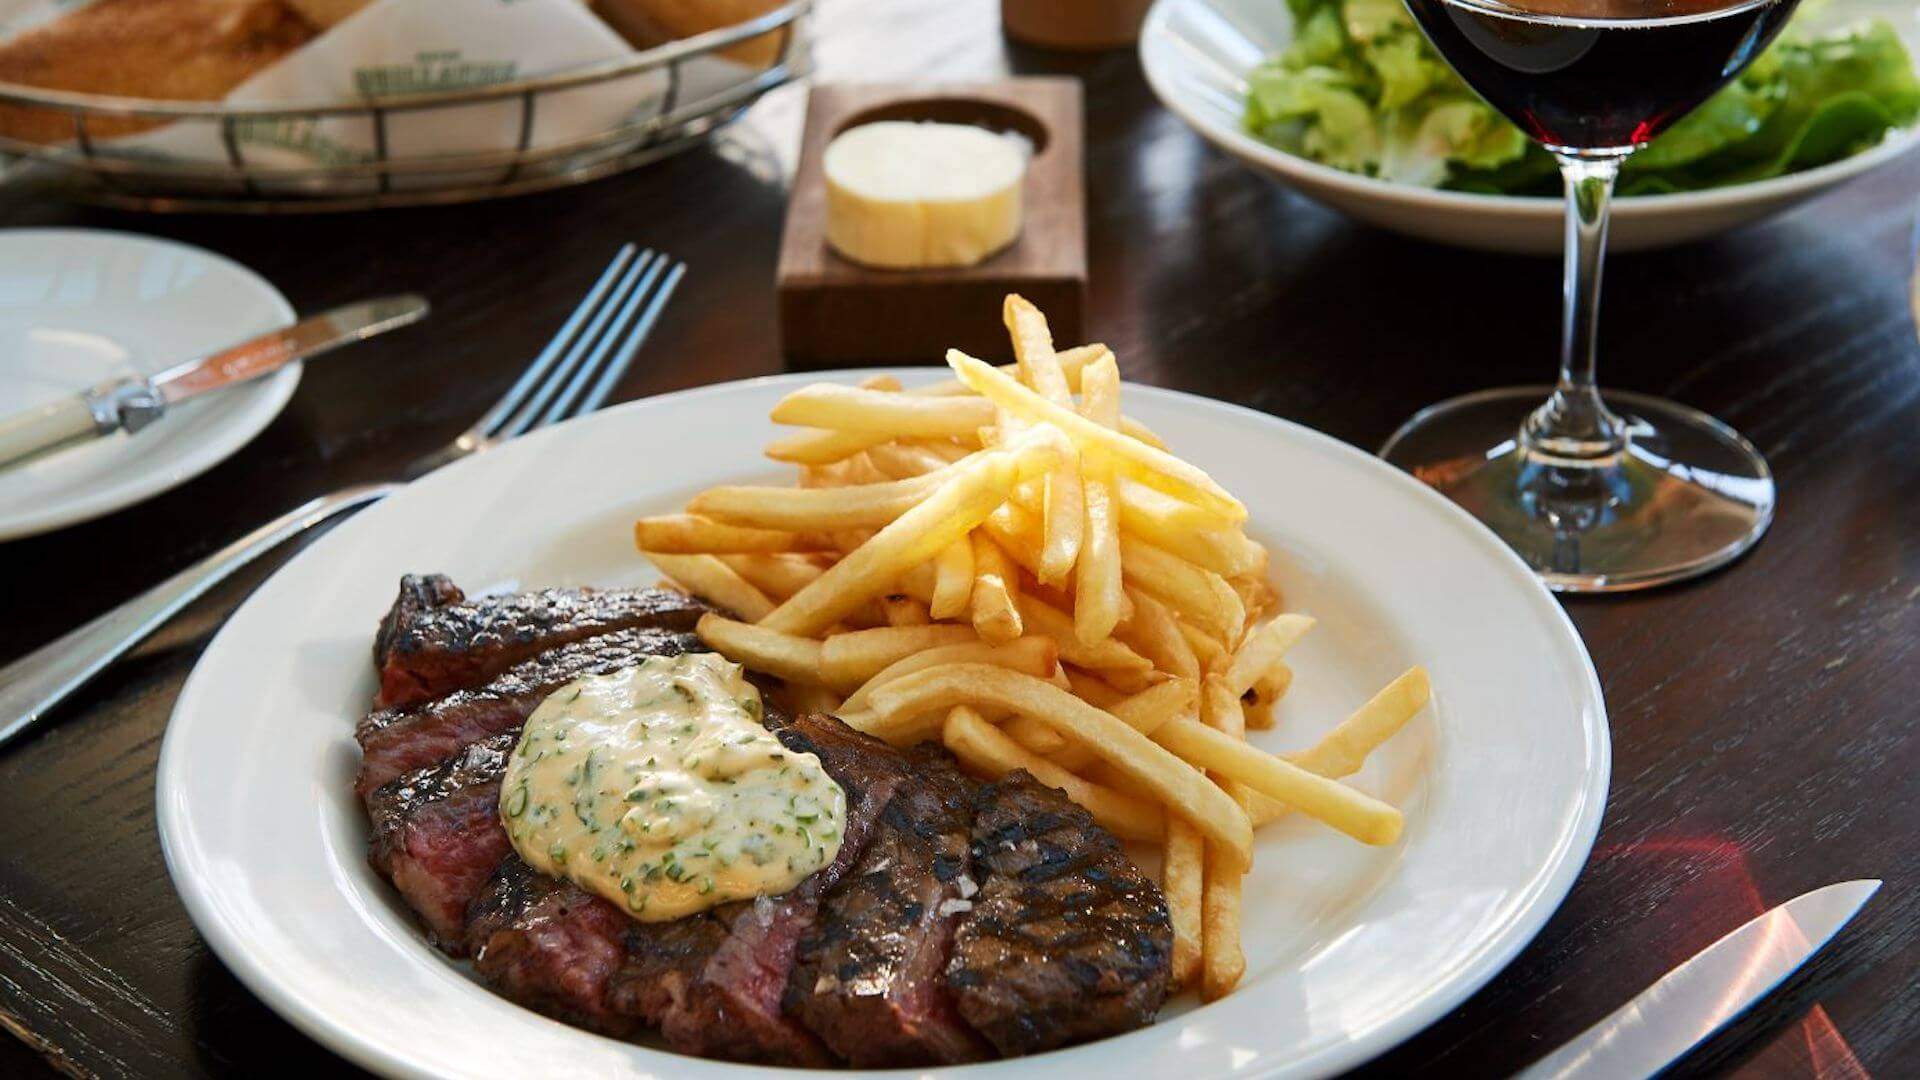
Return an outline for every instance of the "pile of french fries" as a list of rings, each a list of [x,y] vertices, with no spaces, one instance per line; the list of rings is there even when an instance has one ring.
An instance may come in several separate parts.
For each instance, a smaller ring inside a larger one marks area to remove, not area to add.
[[[1015,294],[1003,308],[1016,362],[1001,368],[950,350],[954,380],[908,389],[881,375],[854,387],[818,383],[793,392],[773,409],[772,420],[803,429],[768,446],[772,459],[799,466],[797,487],[721,486],[698,494],[681,513],[637,521],[636,545],[673,584],[740,617],[705,616],[697,632],[716,652],[784,681],[789,709],[829,712],[898,746],[938,738],[972,772],[995,778],[1021,768],[1064,793],[1120,838],[1162,846],[1164,887],[1174,928],[1173,977],[1212,1001],[1233,989],[1246,969],[1239,936],[1241,889],[1257,828],[1296,810],[1369,845],[1393,844],[1402,830],[1400,811],[1341,782],[1428,701],[1425,671],[1412,668],[1304,751],[1276,756],[1246,744],[1246,730],[1269,728],[1294,675],[1284,658],[1314,620],[1287,612],[1266,578],[1267,552],[1244,533],[1245,506],[1124,413],[1116,358],[1100,344],[1055,351],[1043,313]]]

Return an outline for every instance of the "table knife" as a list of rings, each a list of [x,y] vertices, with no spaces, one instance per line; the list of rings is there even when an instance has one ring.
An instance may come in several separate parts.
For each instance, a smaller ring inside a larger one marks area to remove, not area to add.
[[[1756,917],[1697,954],[1578,1037],[1517,1075],[1525,1080],[1615,1079],[1651,1077],[1675,1062],[1770,993],[1843,928],[1882,884],[1877,880],[1858,880],[1834,884],[1809,892]]]
[[[0,468],[121,430],[134,434],[162,417],[170,407],[188,399],[269,374],[294,361],[309,358],[420,320],[428,312],[427,300],[411,293],[344,305],[213,354],[182,363],[148,377],[131,376],[108,381],[78,394],[0,419]]]

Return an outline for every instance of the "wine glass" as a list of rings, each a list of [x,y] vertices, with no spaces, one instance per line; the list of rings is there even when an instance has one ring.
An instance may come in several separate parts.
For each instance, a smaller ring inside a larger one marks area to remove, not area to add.
[[[1725,424],[1686,406],[1644,395],[1598,391],[1595,379],[1597,315],[1609,203],[1622,161],[1741,72],[1785,24],[1797,0],[1405,0],[1410,12],[1443,57],[1476,92],[1555,156],[1563,174],[1566,202],[1561,363],[1556,386],[1484,390],[1418,412],[1392,436],[1380,454],[1447,494],[1499,534],[1556,590],[1592,592],[1642,588],[1691,577],[1723,565],[1751,547],[1771,521],[1775,495],[1770,471],[1759,451]]]

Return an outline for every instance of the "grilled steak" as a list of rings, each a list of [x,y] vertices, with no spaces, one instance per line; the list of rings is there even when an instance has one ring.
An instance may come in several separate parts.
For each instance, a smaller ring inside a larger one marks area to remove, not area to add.
[[[813,924],[821,900],[860,858],[881,812],[908,774],[906,759],[882,741],[857,732],[835,718],[811,714],[776,728],[776,736],[790,749],[817,755],[828,774],[846,791],[847,815],[842,845],[834,861],[785,894],[764,903],[738,903],[718,908],[711,914],[726,926],[726,934],[685,990],[684,999],[668,1009],[658,1022],[670,1045],[682,1052],[770,1064],[819,1065],[830,1060],[814,1036],[784,1013],[783,1000],[800,941]]]
[[[463,953],[466,908],[511,850],[498,810],[500,783],[516,737],[505,733],[474,744],[445,761],[394,779],[374,792],[366,802],[372,827],[368,858],[375,869],[389,880],[425,923],[434,942],[454,956]]]
[[[468,909],[466,940],[477,973],[509,999],[557,1019],[616,1036],[634,1033],[641,1026],[639,1018],[608,1008],[607,981],[623,960],[625,933],[635,923],[618,908],[572,884],[546,876],[510,853]]]
[[[1171,947],[1170,920],[1162,892],[1125,857],[1116,838],[1097,826],[1086,811],[1021,770],[980,789],[972,834],[975,874],[985,873],[972,908],[956,930],[947,977],[961,1015],[1001,1053],[1010,1056],[1035,1053],[1138,1028],[1151,1021],[1166,997]]]
[[[581,676],[606,674],[638,664],[648,656],[672,656],[706,649],[696,636],[655,629],[630,629],[567,644],[522,661],[476,690],[462,690],[410,708],[375,711],[361,721],[355,735],[362,748],[362,761],[355,792],[363,798],[381,785],[406,772],[440,761],[468,744],[500,733],[517,732],[538,705],[555,690]]]
[[[974,1062],[988,1056],[987,1048],[960,1018],[947,991],[944,975],[960,900],[975,887],[968,874],[973,791],[944,750],[925,745],[910,753],[915,775],[898,789],[882,814],[870,843],[839,889],[823,902],[818,923],[801,944],[801,957],[787,991],[787,1008],[850,1064],[868,1069]]]
[[[382,622],[376,641],[375,661],[381,684],[376,707],[398,708],[480,684],[536,654],[573,641],[630,628],[689,631],[709,607],[683,594],[661,589],[629,590],[548,589],[529,593],[440,603],[460,593],[445,577],[403,577],[399,598]]]

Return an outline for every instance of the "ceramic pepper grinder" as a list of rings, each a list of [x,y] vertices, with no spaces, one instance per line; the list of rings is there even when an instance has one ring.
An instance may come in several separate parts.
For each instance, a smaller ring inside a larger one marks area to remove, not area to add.
[[[1150,0],[1001,0],[1002,24],[1006,34],[1017,41],[1042,48],[1081,51],[1093,51],[1129,46],[1136,40]]]

